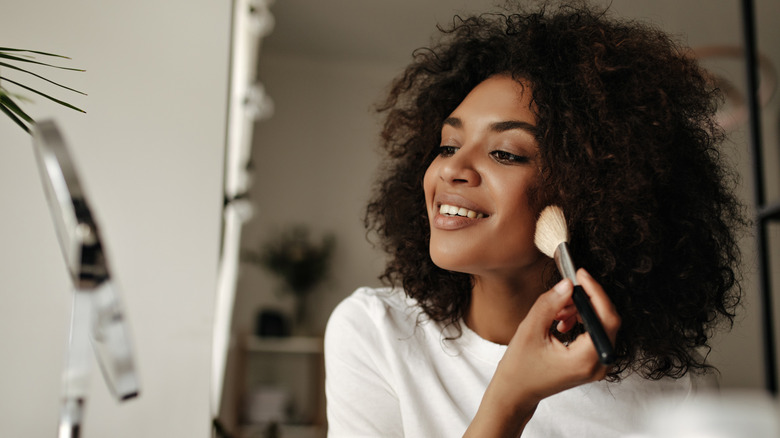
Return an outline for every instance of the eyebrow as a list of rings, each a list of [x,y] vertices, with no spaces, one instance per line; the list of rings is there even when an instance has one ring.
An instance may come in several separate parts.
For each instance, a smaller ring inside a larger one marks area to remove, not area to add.
[[[519,129],[527,132],[535,137],[538,135],[538,131],[537,127],[527,122],[514,120],[495,122],[490,124],[490,130],[496,132],[502,132]],[[457,128],[463,128],[463,123],[461,119],[454,117],[448,117],[443,121],[443,125],[448,125]]]

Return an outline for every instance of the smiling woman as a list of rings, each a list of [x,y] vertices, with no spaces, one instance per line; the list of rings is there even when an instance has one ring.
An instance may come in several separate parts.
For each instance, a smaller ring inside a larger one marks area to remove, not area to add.
[[[395,80],[380,111],[386,114],[382,140],[389,159],[367,210],[365,222],[390,257],[383,276],[390,288],[357,290],[332,313],[326,336],[326,386],[331,436],[434,436],[617,437],[633,432],[645,403],[657,395],[690,395],[712,382],[711,366],[698,354],[720,323],[730,323],[740,296],[736,234],[744,222],[732,189],[731,174],[716,149],[723,136],[713,120],[718,96],[701,68],[668,36],[652,26],[614,18],[602,10],[575,2],[528,11],[517,8],[502,13],[456,18],[431,48],[416,51],[414,62]],[[560,279],[553,261],[539,252],[533,238],[540,210],[553,203],[565,210],[572,254],[586,268],[576,274],[616,351],[615,366],[602,365],[571,301],[572,282]]]

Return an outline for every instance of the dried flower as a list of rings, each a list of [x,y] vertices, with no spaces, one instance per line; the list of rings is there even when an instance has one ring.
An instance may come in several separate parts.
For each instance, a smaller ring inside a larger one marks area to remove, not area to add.
[[[320,244],[313,243],[308,229],[303,226],[294,226],[263,245],[259,254],[253,253],[247,254],[247,259],[257,263],[283,279],[288,289],[298,295],[304,295],[316,286],[326,275],[329,267],[329,262],[335,242],[335,238],[329,234],[325,236]]]

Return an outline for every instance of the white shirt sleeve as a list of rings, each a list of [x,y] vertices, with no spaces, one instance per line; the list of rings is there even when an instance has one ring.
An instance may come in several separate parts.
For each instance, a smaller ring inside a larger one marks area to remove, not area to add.
[[[328,436],[332,438],[339,437],[400,437],[404,436],[398,397],[394,391],[387,360],[383,358],[384,346],[375,321],[380,320],[382,309],[371,308],[372,304],[355,294],[344,301],[335,309],[330,318],[325,332],[325,362],[326,374],[325,385],[327,401]]]

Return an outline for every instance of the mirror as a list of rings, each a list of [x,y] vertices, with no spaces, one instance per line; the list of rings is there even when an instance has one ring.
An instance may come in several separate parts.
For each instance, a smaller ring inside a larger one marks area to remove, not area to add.
[[[118,405],[103,384],[89,382],[90,403],[83,432],[85,437],[210,436],[217,413],[231,434],[245,426],[251,399],[267,400],[255,406],[281,406],[296,432],[322,434],[324,419],[320,338],[331,309],[358,286],[375,286],[385,257],[366,241],[361,219],[379,159],[375,149],[379,122],[370,110],[390,81],[402,70],[414,49],[427,44],[437,22],[448,23],[456,11],[489,9],[495,0],[369,2],[353,0],[276,0],[269,8],[275,26],[246,58],[255,74],[244,86],[259,80],[270,100],[257,88],[239,98],[227,95],[234,84],[231,54],[240,51],[233,39],[236,4],[260,9],[263,2],[192,2],[181,0],[132,2],[27,0],[0,16],[4,45],[66,54],[84,75],[53,74],[52,79],[89,94],[72,101],[88,114],[74,114],[42,100],[24,104],[34,118],[54,118],[73,142],[72,155],[80,170],[112,259],[112,272],[123,293],[143,388],[140,397]],[[69,273],[63,265],[28,136],[8,121],[0,123],[0,202],[5,208],[0,228],[3,304],[0,309],[0,346],[8,359],[0,363],[0,418],[8,436],[47,436],[55,434],[70,307]],[[740,0],[655,1],[613,0],[611,9],[617,14],[652,21],[696,47],[741,45]],[[305,331],[294,326],[297,302],[280,278],[261,265],[241,259],[241,252],[257,252],[294,224],[305,226],[314,245],[333,234],[328,274],[305,295]],[[763,387],[761,316],[753,262],[754,240],[745,237],[745,305],[732,333],[720,336],[710,358],[721,370],[723,387]],[[226,151],[229,106],[247,99],[254,102],[273,102],[273,116],[241,125],[243,139],[251,137],[250,148],[236,154]],[[778,100],[775,95],[764,108],[765,171],[769,201],[778,198]],[[773,21],[779,14],[777,1],[756,0],[759,50],[775,65],[780,65],[780,48]],[[742,175],[745,200],[751,204],[748,134],[744,125],[732,132],[729,153]],[[712,58],[706,62],[744,92],[740,60]],[[227,176],[226,167],[241,168],[249,162],[251,171]],[[289,333],[282,343],[256,333]],[[777,228],[772,226],[770,247],[777,248]],[[12,78],[15,73],[0,65],[0,76]],[[260,419],[280,414],[260,409]],[[289,376],[299,385],[283,389]],[[235,294],[215,294],[234,286]],[[249,427],[246,434],[259,434],[258,428]]]
[[[390,81],[408,63],[413,50],[427,44],[437,22],[448,24],[456,12],[489,10],[495,1],[465,2],[411,2],[387,4],[342,1],[328,4],[289,0],[271,5],[275,23],[273,32],[263,39],[256,75],[274,102],[275,115],[254,125],[248,198],[256,213],[243,227],[241,248],[257,252],[288,224],[305,224],[315,236],[331,232],[337,237],[330,276],[306,298],[308,338],[321,338],[328,316],[337,303],[359,286],[377,286],[384,256],[366,241],[361,220],[379,158],[376,148],[379,122],[371,110]],[[280,291],[280,280],[262,266],[245,261],[240,265],[232,324],[233,338],[243,355],[228,374],[235,378],[232,411],[222,413],[229,429],[260,433],[263,416],[252,418],[253,399],[293,407],[287,418],[291,424],[311,423],[313,437],[322,433],[324,401],[321,392],[322,374],[290,362],[258,335],[263,311],[272,310],[294,322],[295,298]],[[653,22],[700,50],[706,66],[730,82],[736,94],[729,98],[722,118],[733,122],[726,147],[743,178],[741,196],[751,205],[750,166],[745,119],[738,121],[739,97],[745,94],[743,58],[706,51],[715,47],[740,47],[742,39],[739,0],[720,0],[715,2],[635,1],[610,1],[614,14]],[[756,249],[751,236],[744,239],[746,270],[744,308],[732,333],[720,335],[709,358],[722,371],[721,384],[727,388],[760,388],[764,385],[758,291],[751,262]],[[780,57],[780,47],[766,35],[762,40],[761,52],[776,65]],[[773,28],[765,17],[777,6],[759,0],[759,30]],[[271,366],[275,363],[308,382],[311,387],[301,389],[289,382],[284,372]],[[769,120],[777,120],[777,98],[764,107]]]
[[[91,374],[90,352],[94,354],[109,390],[119,402],[139,396],[140,387],[126,315],[121,300],[121,293],[114,287],[110,272],[108,258],[103,249],[103,243],[86,195],[80,183],[79,174],[70,156],[69,147],[59,127],[52,120],[36,121],[32,128],[33,144],[44,190],[66,267],[70,274],[74,294],[66,364],[63,372],[62,407],[58,431],[60,438],[75,438],[79,436],[88,399],[87,382]]]

